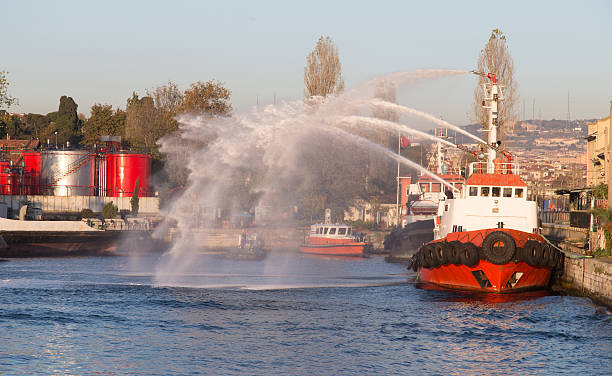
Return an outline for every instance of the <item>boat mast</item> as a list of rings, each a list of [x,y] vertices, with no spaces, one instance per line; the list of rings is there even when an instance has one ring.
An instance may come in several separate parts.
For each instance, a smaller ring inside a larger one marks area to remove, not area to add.
[[[482,88],[484,93],[484,98],[481,106],[486,110],[487,118],[484,131],[488,133],[487,142],[489,147],[486,153],[487,157],[487,173],[494,173],[494,161],[497,157],[498,139],[498,113],[499,101],[503,100],[503,95],[502,88],[497,83],[497,79],[494,73],[490,73],[486,74],[479,72],[472,71],[472,73],[488,78],[487,82],[482,84]]]
[[[487,119],[485,132],[489,132],[487,139],[489,146],[487,152],[487,173],[492,174],[494,170],[494,166],[493,162],[497,156],[497,152],[496,150],[498,146],[497,130],[498,126],[497,121],[497,114],[499,106],[499,101],[503,99],[503,94],[501,88],[497,83],[497,79],[493,73],[489,73],[485,77],[489,80],[481,86],[484,92],[484,98],[482,107],[487,111]]]
[[[396,189],[396,213],[397,211],[396,220],[396,226],[400,226],[401,213],[400,212],[400,162],[398,157],[397,166]],[[398,133],[398,156],[401,156],[401,135],[402,134]]]

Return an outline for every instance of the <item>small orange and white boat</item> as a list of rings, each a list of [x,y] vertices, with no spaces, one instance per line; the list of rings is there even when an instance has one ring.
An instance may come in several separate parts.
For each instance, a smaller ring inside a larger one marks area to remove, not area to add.
[[[420,281],[450,288],[500,293],[547,287],[554,269],[563,270],[564,255],[549,243],[539,233],[536,202],[527,199],[527,186],[519,175],[519,165],[513,162],[511,154],[499,149],[500,143],[497,139],[497,117],[498,101],[502,99],[502,93],[493,74],[488,74],[489,82],[483,85],[485,92],[484,108],[488,111],[488,150],[486,160],[480,155],[481,161],[472,163],[469,167],[469,175],[464,188],[458,197],[445,198],[440,201],[435,221],[434,240],[422,246],[411,260],[411,267],[415,270]]]
[[[353,233],[351,225],[341,224],[325,224],[315,224],[311,226],[309,234],[304,243],[299,248],[302,253],[325,255],[350,256],[358,256],[362,257],[366,255],[368,250],[371,246],[365,239],[365,235],[360,233]]]

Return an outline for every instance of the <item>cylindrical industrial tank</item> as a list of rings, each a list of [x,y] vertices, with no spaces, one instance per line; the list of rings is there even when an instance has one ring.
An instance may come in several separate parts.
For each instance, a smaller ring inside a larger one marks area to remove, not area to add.
[[[45,193],[57,196],[90,196],[94,194],[95,184],[95,154],[85,150],[43,150],[41,154],[40,187]]]
[[[120,152],[118,153],[110,153],[106,155],[106,164],[107,178],[106,182],[107,192],[107,196],[116,197],[127,197],[132,196],[137,179],[139,184],[138,197],[145,197],[150,195],[150,190],[149,183],[151,164],[151,156],[144,154],[135,154]]]
[[[13,191],[13,175],[11,171],[11,166],[9,161],[0,161],[0,194],[5,195],[11,195]]]
[[[25,190],[26,194],[35,195],[41,194],[40,193],[41,157],[41,152],[23,152],[23,161],[25,170],[29,172],[29,177],[26,182]]]

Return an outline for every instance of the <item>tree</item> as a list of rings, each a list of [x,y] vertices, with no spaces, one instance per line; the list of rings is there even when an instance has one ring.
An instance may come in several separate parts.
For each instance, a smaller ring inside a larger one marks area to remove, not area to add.
[[[0,110],[0,137],[4,137],[9,136],[10,138],[17,139],[27,138],[29,131],[19,116],[11,115],[4,110]]]
[[[330,94],[341,92],[344,87],[344,81],[342,77],[341,66],[338,54],[338,50],[330,37],[322,37],[321,35],[314,49],[307,57],[307,63],[304,71],[305,97],[320,96],[324,97]]]
[[[139,181],[140,180],[136,179],[134,190],[132,196],[130,200],[131,207],[131,211],[134,215],[138,214],[139,208],[139,196],[138,198],[139,190]]]
[[[128,99],[126,109],[126,124],[125,133],[126,139],[136,146],[144,147],[151,150],[156,151],[156,141],[165,134],[161,125],[161,117],[159,112],[155,107],[153,98],[147,96],[140,98],[134,92],[132,97]]]
[[[503,32],[498,29],[494,29],[491,34],[489,39],[484,48],[480,53],[477,63],[477,70],[484,73],[494,73],[500,86],[502,86],[504,100],[502,101],[498,111],[498,119],[499,133],[500,139],[513,125],[517,118],[516,108],[518,101],[518,92],[517,85],[514,79],[514,63],[507,45],[507,40]],[[484,97],[482,92],[481,85],[487,81],[487,77],[479,77],[479,81],[474,93],[474,102],[473,107],[475,120],[484,126],[487,120],[486,115],[486,111],[480,106]]]
[[[102,209],[102,214],[103,218],[108,219],[110,219],[115,218],[118,212],[118,208],[114,205],[112,201],[104,205]]]
[[[83,129],[83,139],[82,143],[86,145],[92,145],[100,142],[100,136],[106,135],[121,136],[124,134],[125,126],[125,112],[119,109],[117,109],[114,113],[111,105],[94,104],[91,108],[91,115],[84,124]]]
[[[227,89],[218,81],[210,80],[206,82],[199,81],[191,84],[189,89],[185,90],[184,97],[184,101],[179,108],[179,112],[184,113],[188,113],[196,115],[221,116],[229,115],[232,109],[232,105],[229,101],[231,96],[231,91]]]
[[[29,113],[24,116],[24,119],[26,127],[29,130],[30,134],[42,141],[43,139],[42,137],[43,133],[48,126],[50,122],[47,116],[39,114],[35,114]]]
[[[4,108],[8,108],[17,103],[17,99],[12,97],[8,93],[8,88],[9,84],[6,78],[6,71],[0,71],[0,110]]]
[[[176,84],[170,81],[165,85],[159,86],[151,90],[152,91],[147,90],[147,95],[153,98],[156,109],[160,112],[161,124],[166,134],[172,133],[178,129],[178,122],[175,118],[184,101],[184,94],[180,92]]]
[[[57,139],[58,145],[69,141],[73,144],[78,144],[82,137],[82,122],[78,117],[77,110],[78,106],[71,97],[61,96],[58,111],[47,114],[47,116],[54,125],[53,137],[47,133],[47,138],[54,138],[55,134],[54,133],[57,132]],[[47,131],[52,131],[48,126]]]

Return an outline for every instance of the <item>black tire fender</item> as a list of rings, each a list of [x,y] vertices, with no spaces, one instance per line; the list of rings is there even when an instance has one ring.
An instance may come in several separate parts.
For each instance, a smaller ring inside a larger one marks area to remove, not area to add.
[[[460,252],[463,245],[464,244],[459,241],[452,241],[447,244],[446,251],[446,255],[445,259],[448,264],[460,265],[461,263]]]
[[[542,246],[539,241],[533,240],[528,240],[525,244],[523,248],[522,254],[522,258],[524,258],[524,261],[531,266],[539,266],[542,258],[541,253]]]
[[[516,245],[514,239],[508,233],[501,231],[495,231],[488,234],[485,238],[482,245],[482,249],[485,260],[486,260],[494,264],[500,265],[508,263],[514,258],[516,251]]]
[[[478,263],[479,259],[478,248],[472,243],[465,243],[459,252],[460,258],[461,263],[469,267],[473,267]]]
[[[554,266],[553,256],[553,252],[557,251],[549,244],[543,244],[542,246],[541,257],[539,265],[542,266]]]
[[[560,271],[563,271],[564,269],[565,253],[561,252],[562,251],[557,251],[558,255],[557,261],[555,265],[555,268]]]
[[[442,242],[437,242],[431,244],[433,252],[433,256],[435,264],[436,267],[441,266],[446,264],[446,243]]]
[[[433,262],[432,257],[430,250],[431,247],[428,245],[424,245],[419,252],[419,261],[422,267],[426,268],[430,268],[433,266]]]

